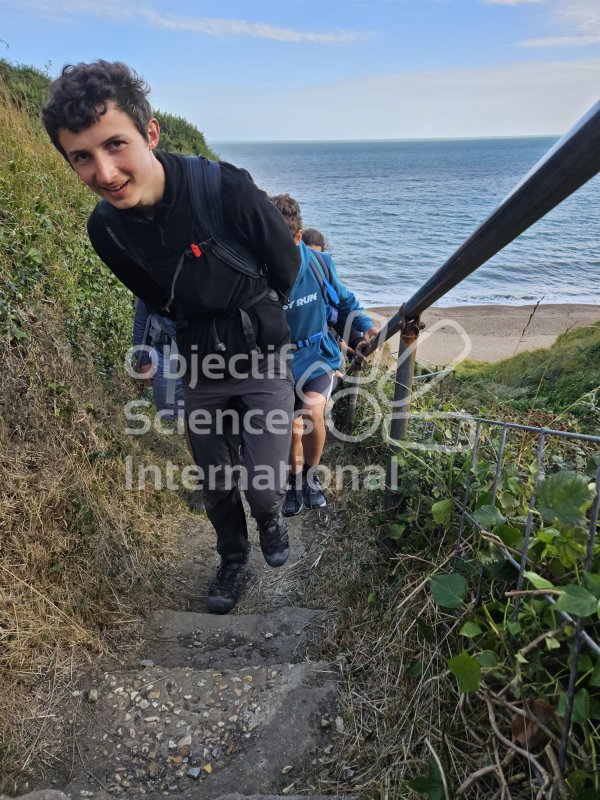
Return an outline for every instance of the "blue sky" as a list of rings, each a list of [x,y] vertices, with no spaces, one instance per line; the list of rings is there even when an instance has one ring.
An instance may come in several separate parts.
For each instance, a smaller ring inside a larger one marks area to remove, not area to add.
[[[0,53],[7,59],[45,69],[54,77],[64,64],[101,58],[128,61],[151,85],[154,106],[183,116],[203,130],[210,143],[227,140],[386,139],[557,134],[565,131],[600,97],[600,0],[245,0],[203,0],[0,0]]]

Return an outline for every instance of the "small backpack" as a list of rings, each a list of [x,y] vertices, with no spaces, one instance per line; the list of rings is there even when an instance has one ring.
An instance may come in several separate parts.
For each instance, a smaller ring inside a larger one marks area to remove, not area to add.
[[[320,252],[309,248],[310,252],[310,258],[309,262],[313,273],[317,280],[326,306],[326,319],[323,329],[310,336],[292,343],[295,347],[299,349],[317,344],[326,336],[330,328],[334,328],[338,318],[338,309],[340,302],[339,296],[330,282],[330,272],[326,261]]]
[[[311,249],[310,256],[310,265],[314,274],[317,279],[325,302],[327,307],[326,316],[328,326],[332,327],[336,324],[338,317],[338,309],[340,302],[339,296],[333,287],[330,282],[330,275],[327,263],[319,251]]]

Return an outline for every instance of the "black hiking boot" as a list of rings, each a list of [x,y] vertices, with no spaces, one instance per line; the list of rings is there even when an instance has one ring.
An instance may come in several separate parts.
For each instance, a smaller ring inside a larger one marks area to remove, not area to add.
[[[210,613],[225,614],[232,610],[238,601],[247,569],[247,560],[241,561],[229,561],[222,559],[214,580],[209,589],[208,602],[208,609]]]
[[[308,509],[321,508],[326,506],[327,502],[323,492],[320,480],[316,473],[309,471],[303,482],[303,494],[304,504]]]
[[[289,546],[288,527],[281,510],[274,519],[257,522],[261,549],[266,562],[273,567],[278,567],[283,565],[287,560],[289,556]]]
[[[187,504],[190,510],[199,512],[205,510],[204,493],[203,488],[197,488],[190,493],[187,498]]]
[[[300,513],[304,509],[303,493],[302,489],[294,486],[289,486],[286,491],[283,507],[283,515],[286,517],[294,516]]]

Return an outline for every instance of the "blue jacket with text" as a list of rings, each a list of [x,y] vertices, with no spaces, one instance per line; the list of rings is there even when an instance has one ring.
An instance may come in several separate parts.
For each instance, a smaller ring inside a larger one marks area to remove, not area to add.
[[[323,276],[336,292],[339,300],[336,304],[338,317],[333,330],[328,326],[328,305],[323,295],[323,291],[311,265],[311,249],[300,240],[299,247],[302,258],[300,270],[289,295],[289,302],[284,307],[290,331],[290,339],[294,347],[292,366],[295,382],[305,381],[324,373],[338,370],[342,358],[336,332],[352,347],[373,324],[354,294],[340,280],[330,253],[320,253],[328,267],[329,275]]]

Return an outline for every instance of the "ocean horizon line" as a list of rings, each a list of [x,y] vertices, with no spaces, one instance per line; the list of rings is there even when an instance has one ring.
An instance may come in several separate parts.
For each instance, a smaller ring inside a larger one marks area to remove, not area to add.
[[[304,226],[321,229],[340,275],[365,305],[397,305],[415,293],[481,225],[531,169],[555,146],[556,138],[524,136],[470,139],[406,140],[344,140],[340,142],[271,142],[216,145],[221,157],[248,170],[258,186],[273,194],[288,192],[300,203]],[[437,303],[445,306],[474,305],[533,305],[544,296],[544,304],[596,304],[600,301],[597,204],[600,198],[600,176],[596,177],[490,258]]]
[[[428,137],[357,139],[350,138],[344,139],[235,139],[229,140],[221,139],[209,142],[210,147],[221,145],[285,144],[375,144],[380,143],[385,144],[427,142],[458,142],[481,141],[508,141],[539,140],[543,139],[558,140],[564,133],[554,134],[495,135],[491,136],[455,137]]]

